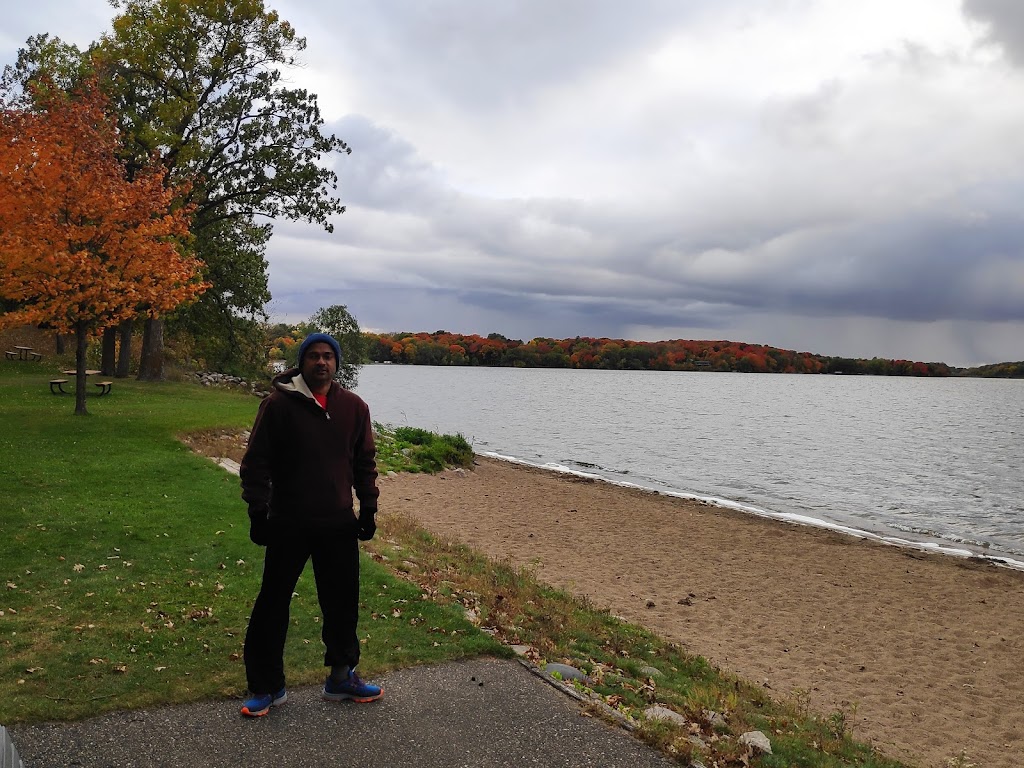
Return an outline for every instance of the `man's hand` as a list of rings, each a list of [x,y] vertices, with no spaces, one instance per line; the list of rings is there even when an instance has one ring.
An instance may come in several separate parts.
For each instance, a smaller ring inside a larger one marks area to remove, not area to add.
[[[358,522],[358,531],[357,535],[359,540],[366,541],[371,539],[375,536],[376,528],[375,518],[376,508],[361,509]]]
[[[270,525],[268,515],[268,510],[265,508],[250,508],[249,512],[250,520],[250,528],[249,537],[252,542],[260,546],[266,546],[270,540]]]

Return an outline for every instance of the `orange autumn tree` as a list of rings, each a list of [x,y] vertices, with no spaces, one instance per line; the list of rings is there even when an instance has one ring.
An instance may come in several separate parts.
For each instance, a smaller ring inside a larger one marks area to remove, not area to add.
[[[93,82],[72,93],[65,93],[44,83],[30,109],[5,108],[0,115],[0,299],[12,309],[0,316],[0,327],[44,322],[61,332],[76,334],[76,414],[86,414],[84,369],[87,337],[142,313],[155,318],[197,297],[209,286],[200,279],[202,263],[186,250],[191,210],[175,205],[188,188],[165,184],[165,173],[155,164],[129,177],[117,156],[120,146],[114,122],[106,113],[107,101]]]

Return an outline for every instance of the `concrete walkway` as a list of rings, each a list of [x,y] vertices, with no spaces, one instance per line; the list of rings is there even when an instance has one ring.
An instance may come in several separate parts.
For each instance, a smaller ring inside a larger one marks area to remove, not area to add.
[[[275,766],[415,766],[419,768],[444,768],[545,766],[555,768],[665,768],[675,765],[622,729],[583,715],[580,705],[513,660],[479,659],[401,670],[373,680],[385,688],[384,698],[369,704],[323,702],[318,686],[289,690],[289,702],[257,720],[239,716],[240,701],[223,700],[149,710],[113,713],[80,722],[13,726],[8,729],[26,768],[68,766],[126,768],[167,765],[211,768]]]

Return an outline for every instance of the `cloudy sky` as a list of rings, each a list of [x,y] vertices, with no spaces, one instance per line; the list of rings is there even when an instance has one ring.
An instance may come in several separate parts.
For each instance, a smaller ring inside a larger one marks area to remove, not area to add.
[[[1024,3],[1014,0],[512,0],[283,0],[270,3],[307,38],[306,66],[288,77],[317,93],[330,130],[352,145],[353,153],[336,161],[346,211],[330,235],[312,226],[279,222],[269,250],[273,319],[296,322],[324,305],[346,304],[365,330],[501,333],[510,338],[597,336],[636,339],[728,339],[832,355],[903,358],[965,365],[1024,359]],[[35,0],[6,9],[0,36],[0,63],[11,63],[27,36],[44,31],[84,46],[107,29],[113,12],[104,0]]]

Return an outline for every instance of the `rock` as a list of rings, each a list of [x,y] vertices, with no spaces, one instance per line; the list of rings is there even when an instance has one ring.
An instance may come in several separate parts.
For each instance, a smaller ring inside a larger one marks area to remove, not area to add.
[[[532,649],[529,645],[514,644],[510,646],[515,653],[520,656],[527,656]]]
[[[640,669],[641,674],[647,677],[651,677],[655,678],[664,676],[660,669],[650,666],[645,666]]]
[[[749,747],[756,751],[759,751],[768,754],[772,754],[772,749],[771,744],[767,736],[759,730],[745,733],[739,737],[739,743]]]
[[[588,682],[586,675],[578,669],[569,665],[557,663],[547,663],[542,668],[543,672],[556,679],[560,679],[564,681],[577,680],[584,683]]]
[[[232,474],[239,475],[240,467],[238,463],[228,458],[217,458],[217,463]]]
[[[712,729],[723,729],[727,727],[727,722],[724,716],[714,711],[707,710],[705,714],[707,715],[708,723]]]
[[[682,715],[666,707],[659,705],[654,705],[644,710],[644,716],[649,720],[657,720],[668,721],[678,725],[685,725],[687,721]]]

